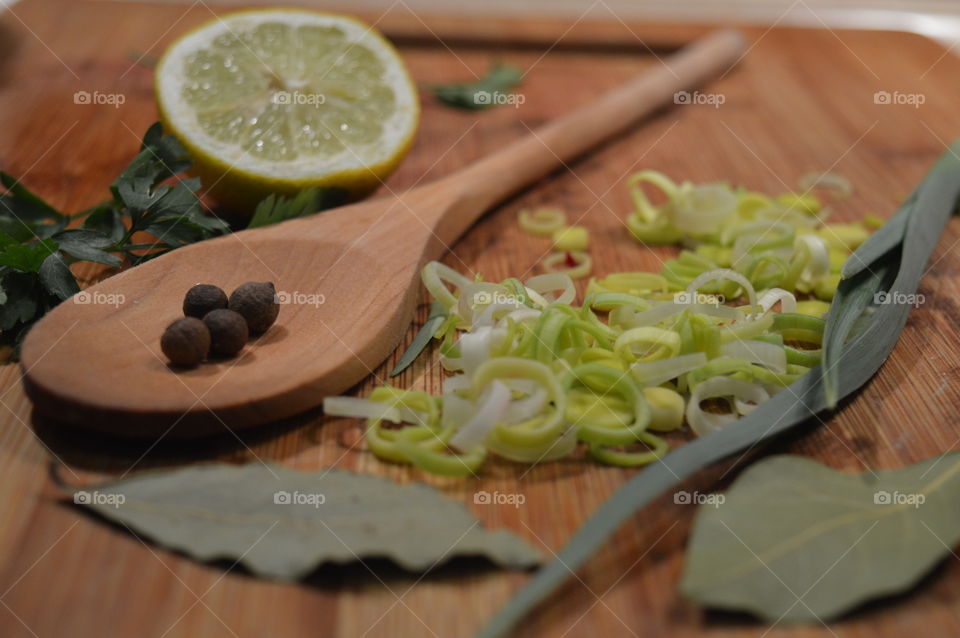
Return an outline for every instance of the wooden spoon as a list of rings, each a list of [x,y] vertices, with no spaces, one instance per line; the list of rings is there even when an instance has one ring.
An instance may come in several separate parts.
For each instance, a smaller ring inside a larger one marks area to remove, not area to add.
[[[21,348],[25,388],[38,413],[82,428],[134,437],[190,438],[244,428],[294,415],[320,404],[325,396],[342,393],[369,374],[392,352],[412,321],[421,265],[443,254],[487,209],[670,101],[676,92],[693,88],[734,64],[744,52],[742,35],[729,29],[711,34],[685,48],[623,86],[451,176],[401,194],[359,203],[266,228],[244,231],[188,246],[107,279],[58,306],[32,329]],[[214,283],[228,292],[245,281],[271,281],[294,302],[282,306],[277,323],[234,359],[210,362],[188,370],[169,366],[160,350],[159,339],[166,326],[180,315],[184,292],[195,283]]]

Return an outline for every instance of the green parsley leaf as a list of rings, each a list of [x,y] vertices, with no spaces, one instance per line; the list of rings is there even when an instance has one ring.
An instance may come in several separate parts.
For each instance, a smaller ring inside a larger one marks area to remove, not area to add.
[[[498,104],[495,94],[508,92],[523,82],[523,72],[517,67],[496,62],[488,71],[486,75],[474,82],[442,84],[427,87],[437,98],[443,104],[457,108],[472,110],[483,110]]]
[[[37,242],[26,244],[15,243],[6,245],[0,255],[0,265],[25,273],[37,273],[47,257],[57,251],[57,243],[48,239],[44,239]]]
[[[22,242],[34,239],[46,239],[65,227],[69,221],[69,217],[58,212],[43,200],[31,192],[17,180],[5,172],[0,171],[0,182],[8,191],[0,196],[0,231]]]
[[[44,293],[37,274],[33,273],[11,272],[4,275],[2,285],[6,299],[0,307],[0,328],[4,333],[13,332],[13,342],[23,325],[30,325],[36,319],[44,313]]]
[[[78,284],[62,256],[59,252],[52,252],[43,262],[39,269],[39,278],[46,291],[62,301],[80,291]]]
[[[123,264],[119,257],[104,250],[115,243],[114,239],[98,231],[83,229],[69,229],[57,233],[54,238],[61,251],[78,260],[98,263],[113,267],[119,267]]]
[[[123,221],[124,217],[121,211],[116,208],[112,200],[94,207],[85,213],[81,213],[79,217],[84,217],[83,228],[95,231],[111,238],[115,243],[121,241],[127,230]]]
[[[270,225],[284,221],[313,214],[322,210],[343,204],[347,201],[347,193],[344,189],[332,188],[308,188],[301,191],[291,199],[274,195],[270,195],[259,203],[247,227],[249,229]]]

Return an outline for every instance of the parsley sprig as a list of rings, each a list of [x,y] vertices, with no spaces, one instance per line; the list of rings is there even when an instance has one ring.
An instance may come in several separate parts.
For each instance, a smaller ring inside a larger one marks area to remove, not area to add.
[[[289,198],[272,194],[261,201],[257,206],[247,228],[255,228],[274,224],[291,219],[306,216],[328,208],[343,205],[348,200],[348,194],[346,190],[333,187],[321,188],[311,187],[302,190],[294,196]]]
[[[177,248],[230,230],[226,222],[205,212],[197,193],[200,187],[199,178],[173,179],[191,165],[188,154],[176,138],[164,134],[159,122],[146,131],[139,152],[110,187],[111,198],[87,210],[71,216],[58,211],[10,175],[0,172],[0,182],[7,191],[0,195],[0,343],[17,346],[31,326],[52,308],[81,289],[69,266],[80,261],[94,262],[113,268],[136,265]],[[144,233],[153,238],[143,242]]]
[[[493,64],[484,76],[474,82],[441,84],[428,86],[427,89],[434,94],[441,103],[452,107],[469,110],[484,110],[499,103],[495,98],[496,93],[507,93],[512,89],[521,84],[523,80],[523,72],[517,67],[497,62]]]

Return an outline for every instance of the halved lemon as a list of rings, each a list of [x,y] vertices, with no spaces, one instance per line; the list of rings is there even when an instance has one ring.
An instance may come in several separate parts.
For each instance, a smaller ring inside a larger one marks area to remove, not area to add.
[[[219,202],[241,213],[250,213],[259,201],[271,193],[291,195],[310,185],[336,189],[351,200],[373,191],[394,169],[410,147],[418,125],[419,105],[416,90],[401,58],[389,42],[368,25],[347,16],[302,10],[270,9],[237,12],[217,18],[180,38],[168,48],[156,67],[155,88],[160,117],[166,129],[178,137],[190,153],[205,187]]]

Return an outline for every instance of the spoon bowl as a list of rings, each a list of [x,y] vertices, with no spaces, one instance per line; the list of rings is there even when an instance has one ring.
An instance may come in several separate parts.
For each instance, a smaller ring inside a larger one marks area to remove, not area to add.
[[[370,244],[344,232],[348,227],[367,227],[366,240],[384,235],[375,216],[383,214],[382,207],[371,202],[336,209],[315,220],[298,220],[263,230],[244,231],[185,247],[107,279],[57,306],[31,333],[22,351],[26,387],[38,410],[59,420],[106,432],[142,436],[199,437],[279,419],[313,408],[325,396],[341,393],[366,376],[389,355],[408,324],[413,309],[420,258],[426,248],[411,241],[386,243],[374,251]],[[181,317],[184,293],[196,283],[213,283],[228,293],[246,281],[274,281],[281,307],[277,322],[263,334],[254,336],[237,357],[212,359],[192,369],[170,364],[160,349],[159,338],[168,324]],[[405,210],[380,224],[398,231],[412,214]]]

